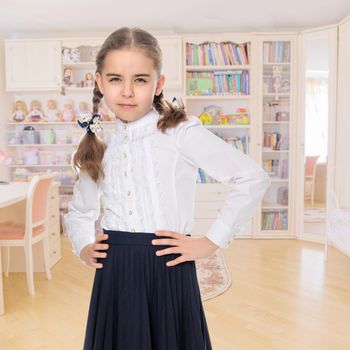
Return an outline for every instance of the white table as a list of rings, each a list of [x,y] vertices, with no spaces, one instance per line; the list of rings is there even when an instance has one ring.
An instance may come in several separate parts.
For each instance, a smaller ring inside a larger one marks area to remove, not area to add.
[[[21,201],[26,199],[27,193],[29,186],[29,182],[11,182],[7,184],[0,185],[0,209]],[[3,291],[2,272],[1,251],[0,247],[0,315],[4,314],[4,304]]]

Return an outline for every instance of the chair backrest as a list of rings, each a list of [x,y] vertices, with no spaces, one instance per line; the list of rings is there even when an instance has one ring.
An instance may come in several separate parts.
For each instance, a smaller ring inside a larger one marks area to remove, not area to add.
[[[320,156],[319,155],[317,156],[306,156],[305,159],[305,176],[314,176],[316,168],[317,161]]]
[[[33,228],[47,223],[48,215],[48,209],[49,191],[53,181],[53,175],[36,175],[32,179],[28,190],[26,208],[26,235],[31,233]]]

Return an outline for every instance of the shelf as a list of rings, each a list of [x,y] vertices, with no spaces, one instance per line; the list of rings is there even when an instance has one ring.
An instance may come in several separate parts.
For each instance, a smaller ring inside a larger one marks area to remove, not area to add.
[[[290,151],[288,150],[264,150],[261,152],[266,153],[287,153]]]
[[[11,147],[44,147],[65,146],[78,146],[78,144],[9,144],[6,146]]]
[[[252,67],[249,65],[226,65],[228,66],[223,65],[219,66],[199,65],[192,65],[188,66],[185,66],[185,70],[188,71],[204,71],[223,70],[248,70]]]
[[[77,68],[95,68],[96,66],[95,62],[78,62],[74,63],[62,63],[62,67],[63,65],[66,69],[68,67]]]
[[[251,97],[251,95],[212,95],[208,96],[186,96],[186,100],[230,100],[235,99],[239,100],[244,99],[250,99]]]
[[[287,121],[263,121],[264,124],[278,124],[276,125],[283,124],[281,125],[285,124],[287,125],[291,122]]]
[[[275,96],[284,97],[289,97],[290,95],[290,93],[282,93],[276,92],[278,93],[264,93],[263,96],[270,97],[277,97]]]
[[[289,66],[292,64],[289,62],[284,62],[276,63],[278,62],[266,63],[264,61],[263,65],[269,66],[280,65],[285,66]]]
[[[22,164],[13,165],[11,164],[7,166],[11,168],[31,168],[38,167],[36,168],[45,167],[59,167],[57,168],[67,167],[71,168],[73,166],[69,165],[37,165],[20,165]]]
[[[94,88],[93,86],[91,87],[73,87],[75,86],[65,87],[64,85],[65,92],[86,92],[84,91],[91,93],[92,93]]]
[[[250,128],[250,125],[207,125],[209,124],[205,125],[203,123],[203,126],[209,129],[235,129]]]
[[[53,122],[47,122],[43,121],[45,122],[7,122],[8,125],[78,125],[77,121],[69,122],[59,122],[61,121]],[[101,124],[116,124],[116,121],[101,121]]]
[[[288,205],[281,205],[276,203],[274,204],[270,204],[272,205],[265,203],[263,203],[261,208],[263,209],[261,210],[268,209],[288,209]]]

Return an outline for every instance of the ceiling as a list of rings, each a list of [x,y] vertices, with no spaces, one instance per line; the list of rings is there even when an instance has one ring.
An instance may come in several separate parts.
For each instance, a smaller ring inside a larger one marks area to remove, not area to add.
[[[191,33],[223,32],[286,31],[295,31],[334,24],[350,15],[350,0],[292,0],[288,1],[278,0],[263,0],[228,1],[220,0],[211,1],[205,0],[197,1],[179,0],[175,1],[157,0],[130,0],[126,1],[106,0],[0,0],[0,36],[10,38],[32,35],[45,36],[63,33],[67,36],[101,32],[109,32],[121,26],[137,26],[158,34]]]

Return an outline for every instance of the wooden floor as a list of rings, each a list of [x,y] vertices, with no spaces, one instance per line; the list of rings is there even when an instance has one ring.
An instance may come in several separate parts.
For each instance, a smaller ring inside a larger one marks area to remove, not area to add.
[[[324,265],[322,245],[294,240],[236,240],[223,252],[232,276],[232,285],[225,293],[204,303],[205,310],[214,350],[272,350],[276,349],[283,350],[341,350],[350,349],[350,259],[331,247],[328,262]],[[51,281],[46,280],[44,273],[35,273],[36,296],[32,297],[27,293],[25,273],[12,273],[8,278],[4,277],[5,315],[0,316],[0,350],[58,349],[81,350],[82,346],[94,270],[83,265],[73,254],[67,237],[62,237],[63,259],[52,269],[53,277]]]

